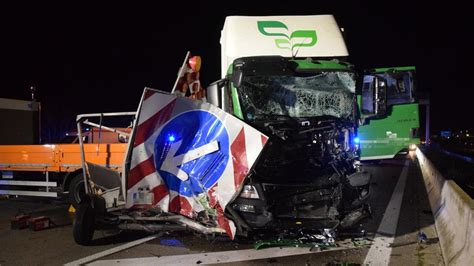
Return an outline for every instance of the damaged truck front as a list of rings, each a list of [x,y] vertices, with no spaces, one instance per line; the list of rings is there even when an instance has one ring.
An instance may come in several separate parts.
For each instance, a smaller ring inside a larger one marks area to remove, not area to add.
[[[348,54],[339,29],[332,16],[318,16],[288,17],[228,17],[221,34],[223,79],[208,87],[208,101],[239,118],[269,137],[264,149],[246,179],[240,194],[227,208],[228,215],[235,221],[240,233],[271,229],[310,229],[350,227],[371,212],[367,202],[369,195],[369,174],[358,170],[359,147],[357,142],[356,75],[352,66],[343,60]],[[299,25],[302,29],[290,28],[291,24]]]
[[[358,171],[358,147],[354,142],[357,124],[355,112],[355,74],[349,64],[331,61],[306,59],[296,60],[279,57],[247,57],[235,60],[228,80],[224,80],[208,88],[208,100],[231,112],[269,137],[268,141],[253,168],[246,177],[241,193],[227,208],[229,214],[236,223],[239,232],[245,234],[249,231],[273,229],[311,229],[349,227],[366,215],[370,209],[366,204],[369,194],[369,174]]]

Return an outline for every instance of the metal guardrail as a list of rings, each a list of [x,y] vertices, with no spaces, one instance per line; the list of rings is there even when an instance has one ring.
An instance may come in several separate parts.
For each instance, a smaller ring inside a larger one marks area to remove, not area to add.
[[[452,152],[448,151],[444,149],[439,149],[439,151],[440,151],[447,155],[455,158],[460,159],[466,162],[473,163],[474,163],[474,158],[467,156],[462,155]]]
[[[447,150],[441,147],[440,145],[436,144],[431,144],[430,146],[443,153],[449,156],[465,161],[465,162],[474,163],[474,157],[467,156]]]
[[[435,224],[439,239],[445,265],[471,265],[474,260],[474,229],[474,201],[452,180],[447,180],[437,168],[435,164],[429,160],[421,150],[417,149],[416,153],[424,181],[430,204],[435,220]]]

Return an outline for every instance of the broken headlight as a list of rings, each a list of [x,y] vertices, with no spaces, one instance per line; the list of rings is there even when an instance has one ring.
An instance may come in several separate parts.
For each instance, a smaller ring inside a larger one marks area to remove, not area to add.
[[[242,204],[234,204],[233,207],[234,209],[239,211],[242,212],[250,212],[255,213],[255,207],[254,205]]]
[[[251,185],[244,185],[244,187],[240,195],[241,198],[258,199],[260,198],[258,193],[255,187]]]

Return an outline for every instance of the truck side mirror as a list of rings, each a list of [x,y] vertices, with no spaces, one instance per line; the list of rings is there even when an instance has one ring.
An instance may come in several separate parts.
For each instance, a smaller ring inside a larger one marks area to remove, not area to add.
[[[207,93],[206,97],[208,102],[223,109],[224,109],[224,100],[223,102],[224,93],[223,91],[227,82],[227,80],[225,79],[221,79],[210,84],[207,88]]]
[[[385,79],[375,76],[374,80],[375,90],[374,89],[375,95],[375,114],[378,115],[383,115],[386,113],[387,109],[387,104],[386,100],[387,92],[387,83]]]
[[[362,117],[365,118],[373,116],[384,116],[388,111],[390,106],[412,103],[416,101],[416,88],[414,80],[415,72],[415,67],[392,67],[365,71],[362,87],[361,112]]]
[[[386,98],[387,84],[386,80],[380,77],[373,75],[365,75],[364,78],[362,90],[362,96],[361,103],[362,101],[361,111],[363,116],[367,117],[379,115],[384,115],[387,109]]]
[[[231,80],[233,84],[234,87],[238,88],[240,87],[242,83],[243,73],[243,63],[238,62],[233,64],[233,70]]]

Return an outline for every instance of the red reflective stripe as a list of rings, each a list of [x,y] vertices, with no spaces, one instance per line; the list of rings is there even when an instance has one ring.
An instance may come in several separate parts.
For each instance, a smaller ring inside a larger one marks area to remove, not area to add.
[[[234,239],[234,235],[232,231],[230,226],[229,221],[224,215],[224,212],[220,204],[217,204],[216,207],[217,214],[217,218],[219,226],[220,227],[225,230],[228,235],[232,240]]]
[[[262,145],[263,147],[265,145],[268,139],[269,138],[263,135],[261,135],[261,139]]]
[[[214,208],[218,202],[217,197],[216,199],[216,194],[217,182],[214,186],[209,189],[207,193],[208,193],[209,201],[209,207]]]
[[[130,176],[129,174],[127,185],[127,189],[129,189],[132,187],[145,177],[152,173],[156,171],[156,169],[154,163],[154,157],[153,155],[148,158],[148,159],[141,162],[130,171]]]
[[[162,199],[168,195],[169,195],[168,188],[165,186],[167,185],[161,184],[163,185],[156,186],[156,187],[152,189],[153,195],[154,193],[154,198],[153,205],[155,205],[161,201]]]
[[[180,208],[179,196],[175,196],[171,198],[169,204],[169,211],[172,212],[179,212]]]
[[[234,183],[236,190],[240,186],[248,172],[248,165],[246,153],[245,142],[245,136],[244,129],[243,127],[234,141],[231,146],[232,159],[234,171]]]
[[[184,197],[182,197],[178,195],[173,198],[170,202],[169,208],[170,212],[180,213],[181,214],[190,218],[194,218],[192,216],[193,209],[188,200]]]
[[[134,147],[138,146],[144,142],[163,124],[170,118],[171,114],[177,100],[174,100],[171,102],[151,117],[138,126],[135,138]]]
[[[193,218],[193,207],[192,207],[187,199],[183,197],[179,197],[180,199],[180,206],[181,204],[180,214],[181,214],[190,218]]]
[[[150,90],[146,90],[144,97],[144,100],[148,99],[150,97],[156,93],[155,91]]]

